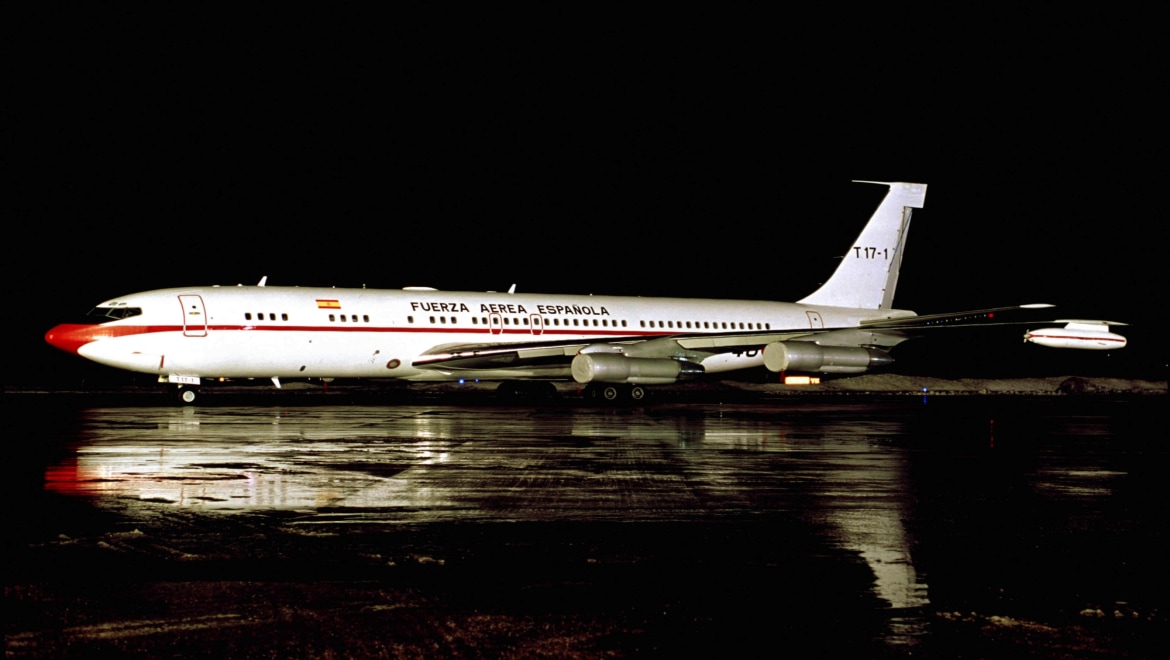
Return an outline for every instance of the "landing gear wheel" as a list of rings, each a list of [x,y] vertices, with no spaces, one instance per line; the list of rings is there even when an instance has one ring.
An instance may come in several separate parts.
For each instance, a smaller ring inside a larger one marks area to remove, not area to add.
[[[180,402],[184,404],[192,404],[196,401],[198,394],[195,389],[183,388],[178,391],[178,397]]]
[[[584,391],[584,395],[587,399],[598,400],[608,404],[617,404],[625,402],[640,402],[645,398],[646,392],[644,388],[636,385],[612,384],[594,384],[587,385]]]

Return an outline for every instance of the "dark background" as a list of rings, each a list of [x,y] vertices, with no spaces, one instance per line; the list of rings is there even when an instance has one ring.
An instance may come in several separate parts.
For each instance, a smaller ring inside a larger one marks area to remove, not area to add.
[[[992,348],[1015,366],[1165,376],[1166,352],[1154,333],[1164,325],[1166,243],[1161,197],[1165,136],[1164,70],[1159,22],[1132,13],[1123,18],[1013,10],[1012,15],[902,15],[885,6],[860,14],[840,8],[797,16],[740,13],[636,16],[616,7],[431,13],[288,10],[271,13],[148,11],[104,6],[33,14],[17,24],[7,63],[10,94],[5,279],[12,357],[4,363],[4,383],[72,381],[89,366],[44,344],[43,332],[117,295],[159,287],[267,282],[271,285],[401,287],[554,292],[796,300],[826,279],[885,191],[852,179],[928,183],[926,207],[916,212],[895,304],[921,314],[1042,301],[1059,305],[1058,316],[1129,321],[1130,347],[1114,355]],[[946,354],[965,364],[987,362],[989,349],[959,345]]]

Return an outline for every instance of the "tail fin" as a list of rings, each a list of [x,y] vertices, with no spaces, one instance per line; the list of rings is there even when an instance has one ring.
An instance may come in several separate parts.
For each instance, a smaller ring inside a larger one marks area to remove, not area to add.
[[[816,291],[798,302],[802,304],[873,309],[891,309],[913,208],[923,208],[927,188],[926,184],[895,182],[855,181],[889,186],[888,192],[851,248],[830,278]]]

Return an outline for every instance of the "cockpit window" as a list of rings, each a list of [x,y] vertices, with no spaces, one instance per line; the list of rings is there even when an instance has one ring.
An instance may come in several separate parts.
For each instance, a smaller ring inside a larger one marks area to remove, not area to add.
[[[137,307],[96,307],[86,314],[86,320],[91,323],[101,323],[113,320],[117,320],[137,316],[142,314],[142,309]]]

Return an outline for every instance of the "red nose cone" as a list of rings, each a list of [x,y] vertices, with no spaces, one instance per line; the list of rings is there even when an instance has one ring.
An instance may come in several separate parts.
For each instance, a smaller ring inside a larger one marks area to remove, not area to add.
[[[47,343],[59,349],[76,354],[80,347],[94,340],[94,331],[99,326],[93,325],[69,324],[61,324],[48,331],[45,336]]]

